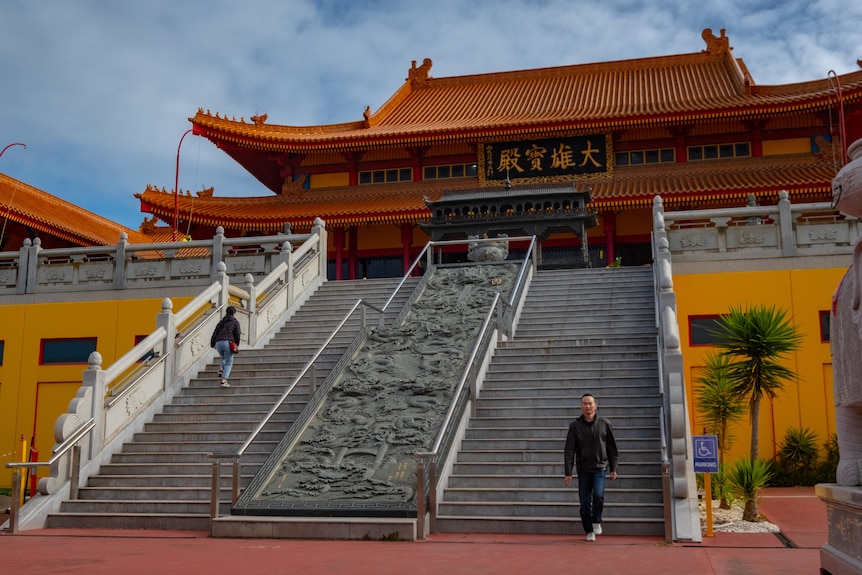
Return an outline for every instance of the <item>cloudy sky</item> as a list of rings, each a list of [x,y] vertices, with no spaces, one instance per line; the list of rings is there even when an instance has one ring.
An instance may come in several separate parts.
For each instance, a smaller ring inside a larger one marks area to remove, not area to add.
[[[412,60],[433,59],[432,76],[441,77],[697,52],[703,50],[702,29],[726,29],[736,57],[742,57],[758,84],[781,84],[825,78],[831,69],[840,74],[858,69],[855,61],[862,57],[862,2],[828,0],[601,0],[156,0],[3,0],[0,10],[0,147],[17,141],[27,145],[8,148],[0,160],[1,172],[125,225],[136,229],[145,217],[133,195],[150,184],[173,190],[178,145],[198,107],[238,118],[267,112],[269,124],[312,125],[360,120],[366,105],[375,111],[403,84]],[[226,155],[204,140],[190,135],[182,141],[178,187],[195,191],[214,185],[216,196],[250,196],[270,194]],[[1,197],[4,208],[11,198]]]

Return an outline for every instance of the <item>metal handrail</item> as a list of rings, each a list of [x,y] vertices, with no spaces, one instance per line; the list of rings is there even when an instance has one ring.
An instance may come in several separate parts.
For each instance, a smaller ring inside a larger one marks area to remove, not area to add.
[[[218,504],[219,472],[220,460],[233,459],[232,503],[236,502],[239,492],[239,460],[248,448],[275,414],[298,384],[306,375],[328,346],[360,306],[370,308],[380,314],[380,320],[381,326],[383,321],[383,310],[359,298],[354,304],[289,385],[282,395],[275,401],[272,407],[250,434],[237,451],[233,452],[209,453],[208,456],[216,460],[213,464],[213,473],[211,503],[211,518],[215,519],[218,515]],[[310,386],[310,393],[313,394],[314,386],[314,380]],[[363,307],[363,327],[365,324]]]
[[[436,533],[436,467],[435,460],[438,456],[444,437],[449,433],[455,409],[458,403],[457,399],[463,390],[480,348],[487,335],[494,313],[498,307],[513,309],[518,296],[522,291],[528,263],[533,260],[536,238],[533,236],[515,283],[510,300],[502,299],[499,292],[496,293],[487,313],[461,377],[446,415],[430,450],[413,454],[417,464],[417,528],[420,536],[424,538],[425,494],[425,484],[428,483],[428,490],[430,521],[429,530]],[[475,416],[477,394],[475,377],[471,381],[471,417]],[[507,329],[511,326],[497,325],[497,329]],[[425,462],[428,461],[427,476]]]
[[[279,399],[275,403],[268,413],[252,432],[237,452],[238,457],[243,455],[246,450],[280,407],[294,388],[308,372],[316,361],[357,309],[361,306],[368,307],[382,314],[382,310],[373,305],[361,299],[359,299],[351,308],[333,331],[313,355]]]
[[[12,462],[5,464],[6,468],[14,468],[9,524],[11,533],[17,533],[18,525],[20,498],[22,493],[21,486],[21,469],[51,466],[72,448],[72,461],[70,467],[70,499],[77,499],[79,490],[80,448],[77,443],[89,433],[95,426],[95,418],[91,418],[75,429],[66,440],[52,449],[53,456],[47,461],[41,462]]]
[[[95,418],[90,418],[75,430],[64,442],[59,445],[54,447],[52,451],[53,454],[50,460],[42,462],[12,462],[4,464],[8,468],[24,468],[49,466],[56,462],[61,457],[83,437],[95,427]]]
[[[458,404],[457,400],[463,392],[477,355],[486,335],[498,304],[502,301],[497,291],[489,308],[465,366],[458,384],[455,389],[448,410],[430,450],[423,452],[418,452],[413,456],[417,461],[417,516],[419,537],[424,538],[424,514],[425,484],[428,483],[428,493],[432,500],[429,504],[430,520],[430,531],[435,533],[436,513],[436,486],[435,459],[438,455],[443,439],[449,431],[455,409]],[[473,378],[470,392],[471,406],[471,411],[475,410],[476,391],[475,386],[475,378]],[[425,468],[422,462],[426,460],[429,462],[427,480],[424,472]]]

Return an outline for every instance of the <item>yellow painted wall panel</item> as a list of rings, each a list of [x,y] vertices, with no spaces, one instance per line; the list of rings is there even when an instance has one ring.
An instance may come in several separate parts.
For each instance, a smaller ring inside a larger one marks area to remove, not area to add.
[[[794,139],[764,140],[762,143],[762,156],[797,154],[811,153],[812,150],[810,138],[792,138]]]
[[[338,172],[336,173],[316,174],[312,174],[310,178],[309,185],[309,189],[328,187],[345,187],[349,186],[349,172]]]
[[[706,354],[714,348],[710,346],[691,346],[688,317],[718,315],[728,311],[731,306],[774,305],[787,311],[789,319],[805,334],[801,350],[785,360],[784,364],[798,373],[799,381],[785,383],[785,389],[773,400],[764,399],[761,412],[759,440],[761,457],[770,458],[775,454],[789,427],[807,427],[818,433],[822,444],[834,429],[834,405],[831,388],[831,359],[829,343],[821,341],[819,311],[830,309],[832,293],[846,270],[838,268],[818,269],[679,275],[674,277],[674,288],[677,293],[678,313],[684,361],[689,378],[686,385],[692,416],[692,433],[702,433],[702,420],[694,409],[695,401],[694,382],[698,369],[704,365]],[[740,427],[731,459],[748,455],[750,443],[750,426],[746,415],[745,425]],[[828,382],[824,381],[825,375],[830,375]]]
[[[54,444],[53,427],[56,418],[67,410],[69,401],[75,396],[88,363],[53,365],[39,365],[42,339],[95,337],[97,341],[96,348],[102,357],[104,369],[134,346],[136,336],[145,336],[155,331],[157,314],[161,312],[162,298],[14,305],[3,305],[3,320],[0,324],[0,340],[4,341],[4,357],[0,372],[0,456],[18,450],[21,434],[28,440],[35,434],[40,460],[47,458]],[[11,486],[11,471],[0,466],[0,487]],[[172,299],[175,312],[192,299],[187,297]],[[0,463],[11,461],[11,456],[0,459]]]

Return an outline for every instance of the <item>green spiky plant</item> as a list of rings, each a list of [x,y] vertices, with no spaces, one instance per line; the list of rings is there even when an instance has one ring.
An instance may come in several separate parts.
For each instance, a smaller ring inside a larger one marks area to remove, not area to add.
[[[727,484],[727,475],[723,472],[726,452],[732,445],[734,439],[729,430],[730,424],[740,420],[745,413],[746,403],[733,392],[733,383],[727,375],[731,362],[728,356],[710,352],[705,359],[706,364],[695,382],[700,385],[696,388],[696,406],[709,432],[716,435],[718,443],[718,460],[720,472],[714,475],[716,492],[720,493],[720,509],[730,509]]]
[[[722,354],[731,360],[727,375],[731,381],[733,393],[748,403],[751,426],[751,439],[750,460],[753,464],[759,460],[759,419],[761,402],[764,397],[775,398],[787,381],[794,381],[799,378],[791,369],[779,363],[801,346],[803,335],[786,317],[786,312],[774,306],[753,305],[746,308],[732,306],[727,314],[720,317],[713,333],[721,340],[716,344]],[[751,521],[756,520],[758,513],[756,496],[746,500],[744,518]]]
[[[759,516],[756,503],[759,491],[768,484],[772,476],[771,463],[767,460],[754,460],[743,458],[736,461],[730,469],[728,477],[736,492],[744,502],[743,521],[757,521]]]

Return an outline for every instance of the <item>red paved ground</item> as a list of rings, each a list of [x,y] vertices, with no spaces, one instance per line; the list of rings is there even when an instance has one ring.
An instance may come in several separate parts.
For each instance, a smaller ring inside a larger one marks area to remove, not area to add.
[[[0,536],[0,572],[18,575],[56,573],[128,575],[213,574],[227,573],[243,575],[289,573],[321,574],[498,575],[583,572],[614,574],[654,573],[665,575],[817,574],[820,568],[819,549],[826,541],[826,506],[814,495],[813,488],[765,489],[759,509],[796,547],[788,547],[774,534],[717,534],[700,544],[666,544],[659,538],[615,536],[600,536],[595,544],[586,542],[582,537],[560,536],[440,534],[420,542],[253,540],[210,539],[206,533],[135,531],[41,530]]]

